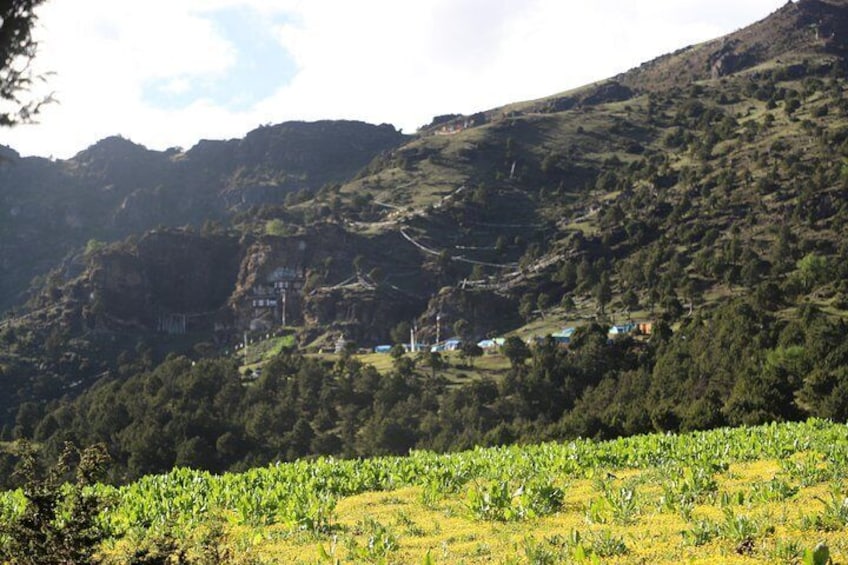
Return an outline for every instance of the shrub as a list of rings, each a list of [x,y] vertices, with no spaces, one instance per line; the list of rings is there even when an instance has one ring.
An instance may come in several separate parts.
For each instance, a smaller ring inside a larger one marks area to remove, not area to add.
[[[99,444],[81,451],[67,442],[58,462],[43,476],[38,472],[35,450],[27,444],[22,444],[18,474],[24,481],[22,492],[26,500],[22,513],[0,523],[0,562],[22,565],[62,565],[70,563],[91,563],[96,547],[108,534],[98,519],[106,501],[91,488],[109,459],[104,445]],[[74,482],[64,482],[74,466]]]

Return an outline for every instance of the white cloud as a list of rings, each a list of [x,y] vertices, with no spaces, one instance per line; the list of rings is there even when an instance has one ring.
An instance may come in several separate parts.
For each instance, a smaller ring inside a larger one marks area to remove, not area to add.
[[[294,119],[349,118],[392,123],[409,131],[441,113],[483,110],[509,102],[548,95],[615,74],[670,50],[727,33],[767,15],[782,4],[782,0],[592,0],[419,0],[150,0],[142,3],[105,0],[78,2],[50,2],[41,8],[42,46],[37,62],[41,69],[57,71],[48,84],[61,102],[45,110],[37,126],[24,126],[1,132],[0,143],[9,144],[23,153],[66,157],[105,136],[118,133],[154,148],[193,145],[198,139],[240,136],[259,124]],[[184,108],[155,108],[142,94],[154,80],[160,89],[176,94],[188,93],[193,82],[223,77],[236,65],[238,47],[226,39],[208,16],[212,11],[235,8],[261,13],[270,25],[283,14],[287,23],[277,26],[276,34],[298,68],[291,82],[246,110],[235,111],[201,99]]]
[[[161,90],[170,94],[183,94],[189,92],[191,88],[190,80],[183,76],[171,79],[161,86]]]

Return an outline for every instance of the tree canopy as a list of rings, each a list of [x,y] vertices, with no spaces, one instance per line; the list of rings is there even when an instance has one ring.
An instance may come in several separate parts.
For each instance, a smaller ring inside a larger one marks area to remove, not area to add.
[[[0,126],[10,126],[31,120],[40,110],[43,105],[50,101],[50,97],[42,98],[29,96],[33,83],[43,77],[33,74],[31,63],[36,54],[37,44],[31,35],[37,18],[34,10],[45,0],[4,0],[0,5]]]

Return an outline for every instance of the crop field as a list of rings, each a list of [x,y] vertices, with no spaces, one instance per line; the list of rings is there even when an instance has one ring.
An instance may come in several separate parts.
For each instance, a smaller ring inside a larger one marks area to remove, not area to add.
[[[578,441],[483,449],[444,455],[415,451],[408,456],[345,461],[326,459],[279,464],[242,473],[217,475],[182,468],[119,488],[98,486],[99,492],[114,502],[102,517],[111,535],[99,552],[106,563],[141,563],[180,548],[181,562],[194,563],[657,563],[825,563],[813,557],[813,549],[824,541],[834,564],[848,561],[848,429],[844,425],[814,419],[807,422],[673,435],[651,435],[606,442]],[[19,491],[0,496],[0,520],[21,511],[24,499]]]

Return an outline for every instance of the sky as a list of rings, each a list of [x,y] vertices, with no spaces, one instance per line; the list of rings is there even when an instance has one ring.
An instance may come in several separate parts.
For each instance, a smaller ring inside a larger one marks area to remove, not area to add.
[[[785,0],[313,0],[93,0],[74,1],[50,0],[38,10],[36,71],[49,74],[41,88],[57,99],[40,114],[38,123],[0,130],[0,142],[23,154],[65,159],[109,135],[119,135],[153,149],[189,148],[200,140],[239,138],[260,125],[292,120],[351,119],[392,124],[408,134],[446,112],[468,114],[518,101],[539,98],[607,78],[667,52],[729,33],[763,18],[784,4]]]

